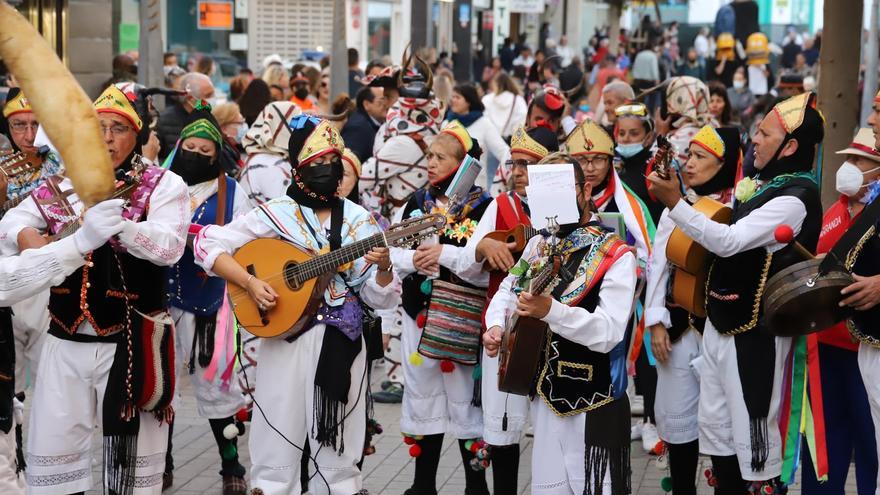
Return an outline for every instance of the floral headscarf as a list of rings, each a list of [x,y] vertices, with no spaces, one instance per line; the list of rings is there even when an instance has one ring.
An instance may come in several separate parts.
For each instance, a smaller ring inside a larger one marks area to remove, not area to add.
[[[676,129],[689,124],[700,127],[712,122],[712,117],[709,108],[710,93],[706,84],[696,78],[689,76],[672,77],[667,88],[667,94],[666,101],[668,113],[680,116],[672,124]]]
[[[268,104],[261,112],[242,140],[243,147],[248,155],[253,155],[259,153],[265,153],[288,158],[288,145],[290,138],[290,133],[287,123],[293,117],[302,113],[301,109],[296,105],[290,102],[279,101]]]

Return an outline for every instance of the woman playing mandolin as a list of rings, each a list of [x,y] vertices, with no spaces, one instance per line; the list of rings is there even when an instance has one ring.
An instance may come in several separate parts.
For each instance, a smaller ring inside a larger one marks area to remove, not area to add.
[[[699,430],[697,420],[699,397],[699,382],[690,364],[700,356],[700,334],[691,325],[687,311],[671,302],[670,275],[672,270],[666,256],[668,242],[675,225],[664,209],[654,239],[654,252],[648,269],[645,324],[650,328],[652,349],[657,362],[658,377],[655,410],[659,436],[668,446],[673,495],[696,494],[696,487],[694,481],[697,467]],[[687,159],[680,171],[688,192],[687,197],[691,203],[702,197],[709,197],[729,206],[733,200],[733,187],[742,156],[738,131],[734,128],[715,129],[707,125],[702,128],[690,142]]]
[[[363,343],[360,300],[376,308],[393,308],[399,293],[394,282],[387,248],[374,248],[364,257],[342,266],[321,295],[317,314],[295,338],[263,339],[256,376],[255,400],[264,414],[254,414],[250,439],[252,456],[251,485],[269,495],[294,493],[299,487],[301,450],[273,431],[277,427],[295,444],[307,437],[321,475],[312,479],[311,491],[321,492],[327,483],[330,493],[358,493],[363,482],[357,465],[362,455],[366,425],[365,399],[366,353]],[[230,290],[233,300],[243,287],[264,312],[277,305],[278,293],[265,281],[250,274],[230,256],[246,243],[259,238],[280,238],[313,255],[326,250],[336,242],[341,248],[380,232],[368,212],[359,206],[335,196],[343,174],[342,156],[344,146],[341,138],[327,121],[299,114],[290,121],[289,156],[293,166],[292,182],[286,197],[275,199],[222,227],[211,225],[201,230],[193,245],[197,264],[240,287]],[[341,225],[335,233],[330,226]],[[358,291],[358,299],[350,291]]]

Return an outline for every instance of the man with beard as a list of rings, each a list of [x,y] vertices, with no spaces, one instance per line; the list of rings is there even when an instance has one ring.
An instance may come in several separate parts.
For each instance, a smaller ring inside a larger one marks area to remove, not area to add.
[[[773,233],[779,225],[790,225],[798,242],[811,252],[816,248],[822,221],[822,211],[818,187],[812,172],[816,149],[824,137],[824,119],[814,107],[816,95],[804,94],[778,103],[761,122],[754,137],[757,179],[745,179],[736,186],[736,201],[730,225],[714,222],[693,208],[681,197],[679,180],[674,173],[665,181],[655,172],[650,175],[651,192],[670,209],[668,216],[684,233],[716,256],[711,266],[707,283],[707,318],[703,335],[703,356],[698,368],[700,379],[700,397],[698,418],[700,451],[711,456],[718,492],[741,493],[746,488],[763,493],[777,493],[781,489],[782,445],[778,423],[785,359],[791,347],[791,337],[775,337],[763,328],[761,300],[767,279],[781,270],[804,259],[792,244],[777,242]]]
[[[268,495],[299,493],[302,449],[297,444],[307,437],[319,475],[312,477],[310,491],[317,493],[359,494],[363,483],[357,464],[361,460],[366,429],[366,355],[362,333],[362,301],[376,308],[393,308],[398,296],[387,248],[376,248],[336,273],[325,291],[315,321],[294,339],[264,339],[261,343],[254,401],[261,414],[254,414],[250,433],[251,486]],[[335,195],[343,174],[343,142],[335,129],[325,120],[301,114],[290,121],[289,157],[293,166],[292,182],[286,197],[276,198],[222,227],[214,225],[202,229],[194,241],[195,261],[209,274],[215,274],[244,289],[261,309],[270,309],[278,303],[278,295],[267,282],[250,274],[230,256],[246,243],[257,238],[279,238],[315,255],[327,248],[335,250],[380,232],[368,211]]]
[[[137,159],[149,135],[144,97],[134,83],[122,83],[108,87],[94,103],[106,145],[118,177],[134,187],[117,237],[89,252],[86,264],[52,289],[49,304],[51,323],[40,357],[39,379],[35,385],[28,440],[29,465],[27,479],[31,494],[71,494],[91,489],[92,431],[97,423],[104,434],[105,482],[113,492],[160,493],[174,379],[169,344],[171,334],[165,298],[165,276],[157,267],[174,265],[183,253],[188,225],[186,186],[179,177],[160,168],[142,165]],[[0,241],[4,250],[17,250],[19,246],[45,244],[44,234],[61,234],[86,208],[73,189],[69,178],[48,180],[34,191],[33,199],[11,210],[0,222],[0,229],[8,235]],[[154,332],[165,344],[160,349],[143,340],[147,332]],[[158,398],[148,404],[138,399],[142,392]],[[156,361],[143,361],[145,352],[158,352]],[[154,389],[138,390],[149,382],[157,385]]]

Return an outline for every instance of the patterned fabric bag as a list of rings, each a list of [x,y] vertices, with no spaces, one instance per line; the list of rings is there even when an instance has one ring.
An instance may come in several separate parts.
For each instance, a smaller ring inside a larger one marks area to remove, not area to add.
[[[482,325],[481,316],[486,296],[486,290],[465,287],[434,279],[432,286],[431,300],[428,308],[426,322],[418,348],[418,352],[425,357],[456,362],[465,365],[474,365],[478,363],[480,348],[480,338]]]

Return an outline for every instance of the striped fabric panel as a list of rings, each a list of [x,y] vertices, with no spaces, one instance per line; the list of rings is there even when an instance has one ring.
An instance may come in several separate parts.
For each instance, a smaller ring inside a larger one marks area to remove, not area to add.
[[[435,280],[432,286],[431,301],[428,310],[426,323],[419,345],[419,353],[426,357],[441,360],[448,360],[467,365],[475,365],[478,361],[481,327],[481,317],[486,295],[485,290],[467,288],[446,282]]]

